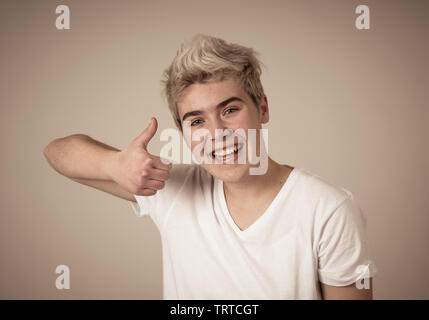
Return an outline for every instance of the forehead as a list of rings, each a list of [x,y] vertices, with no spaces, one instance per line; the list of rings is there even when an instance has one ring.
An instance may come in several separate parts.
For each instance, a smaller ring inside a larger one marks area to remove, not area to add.
[[[220,102],[234,96],[242,98],[246,103],[249,99],[249,97],[236,80],[229,79],[207,83],[195,83],[186,88],[182,93],[181,97],[178,102],[178,111],[180,116],[187,112],[195,110],[203,110],[213,108]]]

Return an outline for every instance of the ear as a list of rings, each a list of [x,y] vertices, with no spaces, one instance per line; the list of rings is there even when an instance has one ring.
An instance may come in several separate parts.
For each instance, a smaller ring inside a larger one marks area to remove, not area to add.
[[[264,95],[261,100],[260,103],[259,110],[261,122],[263,124],[265,124],[269,122],[269,111],[267,97]]]

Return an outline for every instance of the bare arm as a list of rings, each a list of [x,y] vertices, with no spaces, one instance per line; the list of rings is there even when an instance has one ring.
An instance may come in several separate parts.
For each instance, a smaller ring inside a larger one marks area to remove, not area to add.
[[[81,184],[86,185],[105,192],[123,199],[131,201],[136,202],[136,200],[132,193],[127,191],[116,183],[116,182],[108,180],[85,179],[71,178],[73,180]]]
[[[153,195],[165,186],[165,182],[169,177],[169,171],[172,166],[163,163],[159,158],[148,153],[146,149],[148,143],[155,133],[157,128],[157,121],[152,119],[149,125],[140,136],[133,140],[127,148],[121,151],[115,148],[93,139],[87,135],[76,134],[62,138],[55,139],[44,148],[43,153],[50,165],[59,173],[79,183],[89,186],[130,201],[135,201],[134,195],[148,196]]]
[[[331,286],[326,284],[320,283],[322,294],[324,300],[373,300],[373,282],[371,277],[370,279],[370,284],[368,289],[364,288],[358,289],[354,283],[348,286],[342,287]]]
[[[81,179],[112,180],[111,171],[108,165],[112,163],[114,155],[120,150],[95,140],[86,135],[80,134],[76,134],[67,137],[55,139],[45,147],[43,153],[50,165],[59,173],[71,179]]]
[[[113,180],[109,170],[109,163],[112,163],[114,155],[120,150],[95,140],[86,135],[80,134],[76,134],[67,137],[55,139],[46,146],[43,153],[50,165],[59,173],[77,182],[97,189],[130,201],[135,201],[133,194],[124,189]]]

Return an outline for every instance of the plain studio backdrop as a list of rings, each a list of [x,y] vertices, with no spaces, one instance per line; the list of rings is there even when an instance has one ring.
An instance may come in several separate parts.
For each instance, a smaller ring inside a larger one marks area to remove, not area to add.
[[[428,223],[429,219],[429,156],[427,139],[429,135],[428,56],[429,1],[142,1],[10,1],[0,3],[1,198],[0,235],[0,298],[45,299],[162,299],[161,237],[150,218],[137,218],[128,202],[74,182],[60,175],[50,168],[42,153],[44,147],[53,139],[76,133],[83,133],[120,149],[124,148],[146,127],[151,116],[158,117],[159,129],[148,149],[157,155],[164,143],[159,140],[160,130],[175,126],[160,92],[160,76],[171,61],[180,43],[198,33],[204,33],[255,48],[266,66],[261,77],[270,106],[269,153],[278,162],[306,169],[353,192],[366,216],[371,256],[379,270],[374,282],[374,299],[429,299]],[[370,30],[359,30],[355,27],[356,7],[365,3],[370,9]],[[60,3],[70,7],[70,30],[57,30],[55,9]],[[70,290],[58,290],[55,285],[57,265],[67,265],[70,269]]]

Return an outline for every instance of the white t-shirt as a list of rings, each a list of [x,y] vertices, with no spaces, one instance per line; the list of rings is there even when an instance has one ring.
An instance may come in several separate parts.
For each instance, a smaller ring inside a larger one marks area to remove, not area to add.
[[[152,196],[135,196],[137,203],[129,201],[138,216],[150,216],[160,231],[162,243],[163,271],[163,289],[164,299],[321,299],[319,282],[335,286],[346,286],[358,281],[363,285],[362,277],[373,277],[376,270],[368,255],[365,231],[365,219],[351,192],[341,187],[336,187],[304,169],[294,168],[268,209],[249,227],[242,231],[235,223],[228,210],[223,190],[223,182],[210,174],[197,164],[175,164],[170,172],[171,176],[164,188]]]

